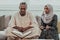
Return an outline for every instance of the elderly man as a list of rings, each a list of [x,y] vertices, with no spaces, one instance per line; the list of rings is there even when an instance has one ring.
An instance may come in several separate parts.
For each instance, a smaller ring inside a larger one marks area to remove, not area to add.
[[[7,29],[6,28],[6,33],[8,37],[7,36],[7,40],[18,40],[25,39],[23,40],[28,39],[37,39],[40,35],[41,32],[39,28],[38,24],[35,19],[32,15],[32,14],[26,11],[27,7],[27,4],[25,2],[21,2],[23,3],[20,3],[19,9],[21,10],[14,15],[12,17],[10,21]],[[31,33],[23,38],[19,37],[11,32],[15,29],[19,30],[17,31],[24,33],[22,32],[28,31],[26,32],[31,31]]]

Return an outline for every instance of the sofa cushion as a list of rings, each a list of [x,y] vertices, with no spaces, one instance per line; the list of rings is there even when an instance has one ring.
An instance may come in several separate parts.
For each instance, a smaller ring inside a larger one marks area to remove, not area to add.
[[[5,15],[1,16],[0,17],[0,30],[6,29],[5,28]]]
[[[7,28],[10,20],[11,18],[10,14],[9,16],[5,16],[5,28]]]
[[[36,20],[40,28],[41,23],[41,19],[40,16],[36,16]]]
[[[5,31],[0,31],[0,40],[5,40],[6,39],[6,35]]]
[[[4,16],[0,16],[0,31],[1,31],[7,28],[8,26],[8,24],[11,18],[11,16],[7,16],[3,15]]]

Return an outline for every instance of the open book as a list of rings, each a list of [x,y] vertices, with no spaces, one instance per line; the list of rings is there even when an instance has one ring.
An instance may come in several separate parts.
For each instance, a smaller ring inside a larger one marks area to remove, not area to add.
[[[32,31],[29,31],[21,32],[17,30],[13,30],[15,31],[12,31],[12,33],[21,38],[22,38],[30,34]]]

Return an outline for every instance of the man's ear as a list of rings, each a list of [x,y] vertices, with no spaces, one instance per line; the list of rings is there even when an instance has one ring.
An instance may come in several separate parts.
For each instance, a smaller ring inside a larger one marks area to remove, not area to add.
[[[19,8],[20,10],[20,5]]]

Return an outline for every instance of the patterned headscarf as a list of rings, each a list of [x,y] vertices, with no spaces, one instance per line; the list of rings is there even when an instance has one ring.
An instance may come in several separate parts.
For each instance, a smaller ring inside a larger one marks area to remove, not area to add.
[[[47,15],[45,12],[45,10],[43,13],[41,17],[44,23],[47,23],[51,22],[53,16],[54,16],[53,12],[53,8],[52,5],[48,4],[46,5],[50,11]]]

